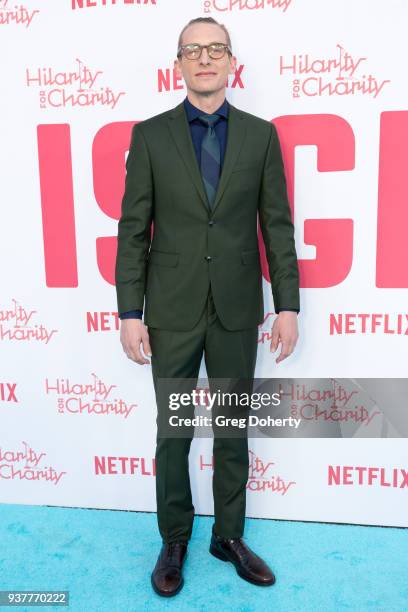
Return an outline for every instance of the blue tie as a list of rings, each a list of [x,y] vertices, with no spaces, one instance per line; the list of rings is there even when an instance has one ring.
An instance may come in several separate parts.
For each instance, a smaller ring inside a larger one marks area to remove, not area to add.
[[[215,198],[220,175],[220,170],[221,166],[220,159],[220,144],[214,127],[220,118],[219,114],[211,114],[207,115],[202,115],[198,117],[200,121],[206,125],[208,129],[202,141],[201,150],[201,173],[204,185],[207,195],[210,207],[211,209]]]

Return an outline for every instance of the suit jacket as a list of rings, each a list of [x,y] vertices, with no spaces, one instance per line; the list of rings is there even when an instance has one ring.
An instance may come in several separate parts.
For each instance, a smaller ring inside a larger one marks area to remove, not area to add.
[[[115,272],[118,312],[144,308],[144,322],[148,326],[171,330],[191,330],[198,321],[206,301],[210,284],[217,313],[222,324],[230,331],[258,326],[264,319],[263,290],[257,228],[258,216],[266,251],[275,310],[284,308],[299,309],[299,274],[294,239],[294,231],[288,199],[280,144],[274,124],[230,105],[225,156],[214,204],[210,209],[193,145],[183,102],[174,108],[133,125],[126,167],[125,187],[119,221]]]

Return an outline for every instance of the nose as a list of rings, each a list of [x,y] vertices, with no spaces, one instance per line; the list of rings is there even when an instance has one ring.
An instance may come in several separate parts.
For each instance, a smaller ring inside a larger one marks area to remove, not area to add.
[[[208,64],[211,60],[211,59],[208,54],[208,49],[203,47],[201,55],[200,62],[204,64]]]

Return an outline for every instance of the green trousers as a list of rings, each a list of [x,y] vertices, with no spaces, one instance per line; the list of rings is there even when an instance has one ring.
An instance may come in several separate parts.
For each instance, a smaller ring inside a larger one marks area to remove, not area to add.
[[[216,312],[210,288],[203,312],[196,326],[190,331],[173,331],[150,327],[148,328],[152,354],[151,361],[158,413],[158,424],[160,411],[169,412],[168,401],[158,389],[158,378],[187,378],[191,380],[191,389],[195,388],[203,352],[208,377],[211,389],[211,378],[237,378],[254,379],[258,339],[258,327],[235,331],[226,330],[220,322]],[[164,543],[179,540],[188,541],[191,537],[194,515],[189,473],[189,453],[193,435],[185,437],[161,437],[158,427],[156,442],[156,491],[158,527]],[[244,531],[246,502],[246,488],[249,467],[248,438],[241,433],[241,437],[229,438],[213,437],[213,477],[212,484],[214,503],[214,517],[213,530],[222,537],[231,538],[241,537]]]

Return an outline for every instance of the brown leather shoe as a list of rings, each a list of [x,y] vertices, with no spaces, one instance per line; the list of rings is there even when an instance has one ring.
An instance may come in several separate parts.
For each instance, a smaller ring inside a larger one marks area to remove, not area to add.
[[[276,580],[275,576],[266,563],[247,546],[242,537],[230,539],[222,538],[213,532],[209,549],[210,553],[221,560],[232,562],[239,576],[244,579],[254,584],[264,586],[270,586],[274,584]]]
[[[151,575],[151,581],[154,591],[162,596],[172,596],[177,594],[183,586],[184,582],[182,575],[182,566],[187,553],[187,542],[183,541],[176,541],[178,542],[163,543],[161,550],[154,569]]]

